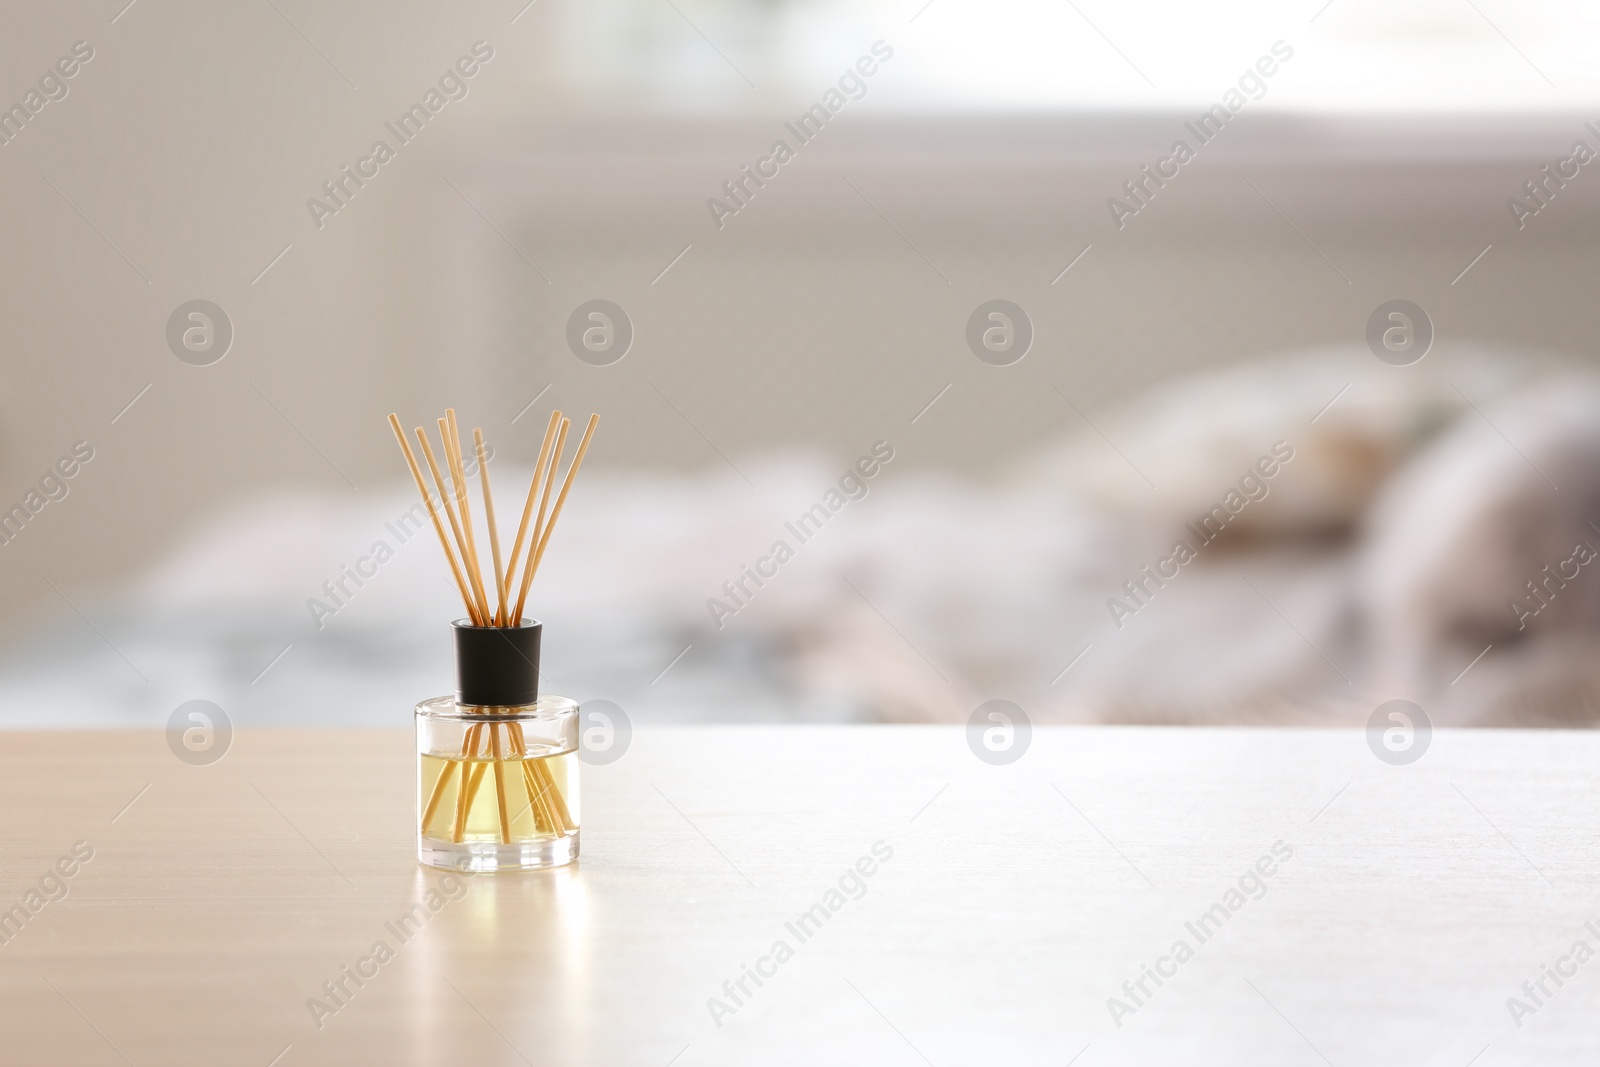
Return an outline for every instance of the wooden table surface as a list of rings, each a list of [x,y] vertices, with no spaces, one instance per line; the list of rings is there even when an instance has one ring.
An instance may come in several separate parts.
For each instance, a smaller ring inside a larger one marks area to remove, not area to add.
[[[0,733],[0,914],[18,904],[26,918],[0,930],[0,1062],[85,1065],[588,1064],[696,1067],[713,1064],[1385,1064],[1595,1063],[1600,1056],[1600,962],[1573,947],[1600,948],[1600,851],[1596,851],[1600,736],[1578,732],[1439,732],[1421,761],[1402,768],[1377,761],[1358,732],[1118,728],[1039,728],[1022,760],[1001,768],[978,761],[956,727],[712,727],[640,730],[616,764],[584,768],[583,859],[568,870],[459,877],[415,865],[410,732],[240,731],[222,761],[200,768],[176,760],[160,733]]]

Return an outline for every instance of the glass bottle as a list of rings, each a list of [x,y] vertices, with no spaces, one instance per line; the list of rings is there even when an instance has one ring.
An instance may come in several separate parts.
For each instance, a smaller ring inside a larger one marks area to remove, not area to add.
[[[457,694],[423,701],[416,706],[418,859],[425,865],[477,872],[537,869],[565,865],[578,857],[580,819],[577,702],[564,697],[538,694],[539,622],[503,627],[479,627],[461,619],[456,624]]]

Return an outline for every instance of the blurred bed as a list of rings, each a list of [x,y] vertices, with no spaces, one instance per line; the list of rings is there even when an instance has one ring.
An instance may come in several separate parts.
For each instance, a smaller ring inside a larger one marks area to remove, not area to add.
[[[1037,721],[1357,724],[1387,698],[1414,699],[1441,725],[1588,724],[1599,692],[1600,585],[1579,548],[1600,543],[1600,391],[1557,357],[1452,349],[1406,369],[1382,365],[1361,348],[1314,351],[1172,381],[1117,410],[1091,413],[1078,434],[982,484],[895,467],[892,442],[859,447],[860,457],[740,457],[739,470],[682,477],[597,475],[576,490],[552,557],[534,589],[532,613],[546,621],[546,686],[582,700],[611,699],[637,721],[962,721],[984,699],[1011,698]],[[407,484],[397,477],[388,490],[348,495],[291,486],[224,504],[157,565],[98,605],[36,630],[0,659],[0,704],[13,725],[48,715],[62,725],[158,725],[185,699],[213,699],[241,724],[402,725],[414,701],[447,690],[451,677],[442,620],[458,605]],[[528,472],[500,464],[497,484],[524,483]]]

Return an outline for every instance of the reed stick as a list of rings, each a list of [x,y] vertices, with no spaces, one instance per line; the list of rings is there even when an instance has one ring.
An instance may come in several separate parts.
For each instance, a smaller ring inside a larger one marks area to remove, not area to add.
[[[546,797],[546,792],[528,761],[522,762],[524,784],[535,803],[540,819],[549,832],[559,835],[565,832],[563,826],[557,819]]]
[[[481,592],[470,580],[471,570],[461,529],[454,510],[451,506],[437,462],[423,428],[419,426],[414,431],[420,443],[429,468],[439,492],[441,502],[456,538],[476,601],[475,605],[469,604],[469,613],[475,625],[486,625],[488,618],[487,607]]]
[[[531,581],[542,559],[551,534],[558,520],[576,474],[581,465],[599,420],[598,414],[592,414],[587,425],[572,463],[567,472],[560,492],[548,523],[540,530],[537,554],[533,553],[530,545],[530,558],[516,606],[516,617],[520,620]]]
[[[522,771],[522,787],[528,798],[528,806],[522,809],[533,818],[533,829],[540,833],[550,833],[550,826],[539,809],[538,800],[533,791],[533,782],[528,781],[528,764],[518,763]],[[519,760],[525,759],[526,747],[523,743],[522,730],[522,723],[511,723],[506,732],[512,754]]]
[[[521,733],[520,724],[513,724],[513,745],[521,758],[524,783],[541,829],[563,835],[576,827],[571,824],[570,817],[561,818],[549,798],[549,794],[559,795],[559,791],[554,789],[554,782],[547,774],[542,777],[535,772],[535,765],[542,767],[542,760],[528,760],[525,739]],[[565,811],[564,801],[561,810]]]
[[[510,844],[511,834],[504,771],[504,757],[498,723],[490,722],[488,727],[493,758],[493,771],[495,779],[497,799],[497,808],[501,832],[502,843]]]
[[[513,546],[506,568],[506,597],[510,597],[510,585],[516,573],[517,562],[523,542],[529,528],[529,522],[541,482],[541,477],[562,417],[559,409],[552,412],[542,444]]]
[[[463,757],[461,779],[458,788],[455,817],[452,832],[452,842],[462,843],[470,800],[470,780],[472,776],[472,765],[466,760],[475,751],[478,725],[474,724],[468,728],[463,741]]]
[[[541,758],[534,764],[537,770],[549,787],[549,800],[554,809],[554,813],[567,833],[577,828],[573,821],[565,800],[556,782],[549,765]]]
[[[424,810],[421,821],[422,826],[426,828],[431,822],[443,797],[445,789],[451,779],[461,767],[465,766],[465,762],[454,760],[447,760],[435,782]]]
[[[490,537],[495,579],[496,596],[498,603],[497,610],[493,620],[495,625],[505,625],[507,598],[504,582],[501,552],[489,475],[482,428],[473,428],[474,444],[479,467],[481,490],[484,500],[486,519]]]
[[[520,776],[528,801],[527,810],[531,813],[538,833],[551,832],[552,824],[540,804],[540,800],[532,782],[527,773],[525,740],[521,733],[520,724],[511,723],[508,730],[508,739],[513,756],[519,761],[519,766],[522,772]]]
[[[460,568],[446,536],[431,494],[427,490],[419,466],[405,437],[397,414],[390,413],[389,422],[402,450],[419,492],[422,496],[434,528],[451,569],[455,582],[470,616],[474,613],[474,606]]]
[[[468,789],[468,798],[467,802],[469,810],[475,801],[484,777],[488,768],[488,761],[480,761],[474,767]]]
[[[543,486],[538,513],[530,532],[530,538],[517,605],[512,617],[520,623],[522,619],[522,607],[528,586],[532,579],[531,570],[545,520],[551,491],[554,484],[554,477],[570,426],[570,420],[563,418],[560,423],[548,467],[543,473]]]
[[[555,832],[561,834],[569,832],[573,827],[553,778],[541,758],[524,762],[525,776],[529,783],[535,786]]]
[[[445,446],[446,463],[456,495],[456,504],[459,511],[465,539],[464,555],[468,574],[485,621],[484,625],[489,625],[492,618],[484,588],[471,517],[464,470],[461,459],[459,440],[454,423],[454,409],[447,409],[447,417],[437,420]]]
[[[481,569],[475,539],[475,528],[470,519],[470,495],[468,491],[469,482],[466,478],[458,429],[453,408],[447,408],[444,417],[436,420],[445,445],[446,466],[450,474],[457,506],[462,516],[462,525],[470,558],[471,571],[477,576],[481,588]]]

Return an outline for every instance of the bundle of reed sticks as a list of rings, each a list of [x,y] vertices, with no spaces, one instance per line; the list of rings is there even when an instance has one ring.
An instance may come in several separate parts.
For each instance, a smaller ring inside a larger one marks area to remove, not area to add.
[[[509,557],[502,557],[482,428],[472,430],[493,567],[494,590],[487,592],[478,551],[455,411],[449,408],[437,423],[450,484],[448,489],[427,434],[420,425],[413,430],[438,493],[431,494],[396,413],[388,418],[434,527],[473,626],[516,626],[522,623],[528,593],[600,418],[592,413],[551,508],[550,499],[571,423],[559,410],[552,412]],[[505,767],[507,760],[518,763],[537,833],[563,835],[577,829],[563,797],[543,759],[530,758],[520,723],[489,721],[468,726],[457,759],[446,761],[432,788],[420,822],[425,835],[452,778],[459,780],[451,840],[462,842],[468,815],[488,768],[493,767],[501,841],[509,845],[512,835]],[[471,712],[487,715],[510,713],[509,708],[472,708]],[[515,597],[511,596],[520,561],[522,571]]]

